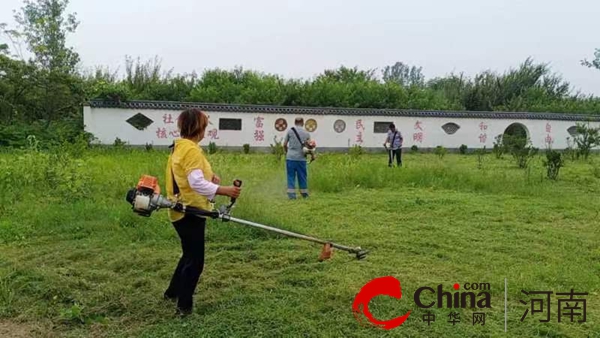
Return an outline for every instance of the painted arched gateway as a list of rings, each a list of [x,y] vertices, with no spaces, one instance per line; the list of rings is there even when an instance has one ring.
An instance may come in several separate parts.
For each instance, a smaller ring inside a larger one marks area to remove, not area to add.
[[[274,138],[281,139],[297,117],[304,117],[305,127],[317,142],[320,150],[344,150],[354,145],[360,145],[365,148],[381,149],[390,123],[394,123],[403,135],[405,149],[417,144],[419,148],[434,148],[440,145],[450,149],[459,148],[463,143],[470,149],[487,147],[491,148],[497,135],[526,133],[535,147],[545,148],[549,145],[557,150],[568,147],[567,138],[574,138],[576,123],[587,123],[595,127],[600,126],[600,116],[542,113],[388,110],[247,105],[211,104],[176,102],[131,101],[118,103],[111,101],[91,101],[84,108],[84,120],[86,131],[92,132],[101,144],[113,144],[116,137],[132,145],[152,144],[156,146],[167,146],[178,136],[176,120],[181,111],[193,107],[201,109],[209,115],[210,123],[203,145],[214,141],[218,146],[239,148],[248,143],[253,149],[268,148],[274,143]]]

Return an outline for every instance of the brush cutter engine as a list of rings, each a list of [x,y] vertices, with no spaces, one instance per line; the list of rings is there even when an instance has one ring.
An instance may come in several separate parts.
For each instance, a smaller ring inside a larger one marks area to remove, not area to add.
[[[131,204],[133,212],[145,217],[149,217],[153,212],[162,209],[169,209],[188,214],[216,219],[220,219],[224,222],[232,222],[261,229],[278,233],[290,237],[306,240],[324,245],[324,247],[319,258],[320,261],[331,258],[334,248],[340,249],[356,255],[359,260],[365,258],[368,252],[360,247],[349,247],[328,241],[296,233],[265,225],[231,217],[231,210],[237,199],[232,198],[230,204],[221,206],[219,210],[209,211],[184,205],[180,203],[171,201],[160,194],[160,189],[157,178],[147,175],[143,175],[140,179],[136,187],[129,190],[125,199]],[[233,184],[239,188],[242,184],[241,180],[235,180]]]
[[[171,209],[183,213],[191,214],[202,217],[217,218],[221,217],[219,211],[209,211],[193,207],[183,205],[182,203],[172,201],[160,194],[160,188],[157,178],[149,175],[143,175],[140,179],[136,187],[129,190],[125,199],[132,205],[133,212],[145,217],[149,217],[153,212],[162,209]],[[225,209],[228,213],[235,200],[233,200],[232,204]],[[239,184],[241,185],[241,180]]]
[[[132,206],[133,212],[145,217],[149,217],[153,212],[162,208],[173,208],[177,205],[160,194],[160,187],[158,184],[158,179],[155,177],[143,175],[140,179],[136,187],[129,190],[126,199]]]

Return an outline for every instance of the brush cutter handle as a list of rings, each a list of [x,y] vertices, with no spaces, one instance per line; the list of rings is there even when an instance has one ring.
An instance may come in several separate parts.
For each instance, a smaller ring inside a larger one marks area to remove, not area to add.
[[[240,186],[241,188],[242,182],[242,181],[238,179],[235,179],[233,183],[234,186],[239,188]],[[236,200],[236,198],[231,198],[230,205],[230,207],[234,205],[232,204],[235,204]]]
[[[202,217],[206,217],[215,219],[219,218],[220,215],[218,211],[210,211],[194,207],[189,206],[185,206],[180,203],[177,203],[173,208],[173,210],[184,213]]]

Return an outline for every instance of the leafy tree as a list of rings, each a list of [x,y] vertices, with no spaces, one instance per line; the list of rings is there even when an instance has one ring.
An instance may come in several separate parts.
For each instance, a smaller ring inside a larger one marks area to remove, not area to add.
[[[22,39],[26,42],[28,49],[33,56],[27,63],[36,68],[28,74],[35,86],[36,103],[31,118],[36,119],[44,119],[48,125],[60,117],[67,118],[76,116],[80,109],[80,105],[84,97],[83,88],[77,72],[77,66],[79,62],[79,56],[74,50],[66,45],[66,39],[68,34],[76,30],[78,23],[73,14],[64,14],[68,5],[68,0],[25,0],[24,5],[15,15],[15,19],[18,24],[18,30],[9,31],[14,38]]]
[[[397,62],[391,66],[386,66],[382,71],[383,78],[384,82],[394,82],[399,84],[403,86],[423,86],[425,82],[425,78],[422,72],[422,67],[411,66],[407,65],[402,62]]]
[[[79,23],[74,14],[65,14],[69,1],[67,0],[25,0],[24,5],[19,12],[16,12],[15,19],[19,26],[20,31],[19,36],[23,37],[27,43],[30,51],[34,54],[34,61],[37,65],[46,70],[59,71],[68,74],[74,74],[79,60],[79,55],[71,48],[66,46],[66,38],[69,33],[74,33]]]
[[[576,135],[574,136],[574,140],[577,145],[577,157],[581,156],[586,160],[587,160],[592,149],[600,145],[600,128],[592,128],[588,125],[582,124],[577,124],[576,129]]]
[[[356,67],[352,68],[342,66],[337,69],[331,69],[325,70],[322,74],[317,77],[317,81],[321,79],[322,80],[330,80],[335,82],[348,83],[360,83],[371,82],[376,81],[375,70],[360,70]]]
[[[471,80],[462,73],[458,75],[452,74],[448,76],[435,78],[429,81],[428,86],[430,89],[442,95],[450,102],[455,106],[449,109],[465,110],[464,101],[465,103],[465,97],[470,90],[472,84]]]
[[[594,58],[592,61],[588,61],[587,59],[582,60],[581,63],[584,66],[591,68],[595,68],[599,70],[600,70],[600,49],[596,49],[594,54]]]
[[[36,88],[35,67],[28,63],[19,60],[15,60],[5,55],[0,54],[0,118],[8,124],[18,121],[26,120],[29,113],[32,109],[35,109],[38,98],[35,91]]]

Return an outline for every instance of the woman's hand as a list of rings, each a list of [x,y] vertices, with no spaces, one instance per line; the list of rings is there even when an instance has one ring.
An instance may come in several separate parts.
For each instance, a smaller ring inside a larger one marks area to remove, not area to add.
[[[220,186],[217,191],[217,194],[220,195],[226,196],[237,199],[240,195],[241,191],[241,187],[231,186]]]
[[[213,183],[218,185],[219,183],[220,185],[221,180],[219,176],[215,175],[213,175],[212,182]]]

